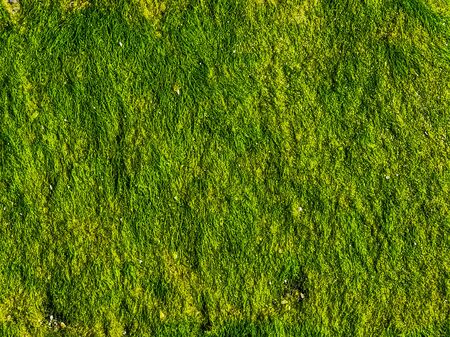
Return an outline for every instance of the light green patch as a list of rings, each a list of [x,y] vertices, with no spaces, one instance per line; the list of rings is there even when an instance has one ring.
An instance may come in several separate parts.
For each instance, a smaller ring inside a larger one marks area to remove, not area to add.
[[[19,322],[22,330],[26,331],[30,328],[34,328],[34,329],[42,327],[44,324],[45,317],[43,313],[43,299],[32,292],[26,291],[23,289],[17,289],[17,293],[5,299],[0,302],[0,324],[10,322]]]
[[[278,0],[251,0],[247,3],[252,4],[254,4],[258,6],[269,5],[274,6],[278,4]]]
[[[305,0],[298,3],[295,0],[292,5],[288,6],[287,7],[283,14],[279,14],[286,18],[292,23],[298,24],[302,24],[306,22],[311,18],[314,13],[314,10],[319,6],[320,2],[317,0]]]
[[[167,2],[159,0],[135,0],[138,7],[143,16],[153,24],[157,26],[159,22],[167,9]]]
[[[9,0],[1,0],[3,6],[9,14],[11,18],[16,18],[20,13],[21,9],[21,5],[19,0],[16,0],[12,2],[9,2]]]
[[[292,202],[291,210],[292,214],[295,219],[300,219],[303,214],[305,206],[300,204],[301,203],[297,201],[293,201],[295,202]]]
[[[161,309],[162,314],[162,319],[172,319],[170,320],[179,319],[185,315],[196,321],[201,320],[202,316],[197,303],[196,294],[200,294],[205,289],[198,275],[180,261],[179,257],[176,252],[171,253],[165,250],[162,255],[162,259],[163,259],[168,278],[175,288],[175,292],[180,296],[176,299],[181,301],[176,303],[171,303],[171,306],[176,310],[173,312],[166,313]]]
[[[450,19],[450,7],[448,1],[444,0],[426,0],[425,2],[434,12],[447,17],[447,19]]]
[[[81,10],[90,6],[90,2],[87,0],[60,0],[61,5],[63,9],[63,11],[68,12],[73,12],[79,10]]]

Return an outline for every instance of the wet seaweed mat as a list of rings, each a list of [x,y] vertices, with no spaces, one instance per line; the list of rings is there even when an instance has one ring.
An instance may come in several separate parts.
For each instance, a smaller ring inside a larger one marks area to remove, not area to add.
[[[450,336],[449,306],[450,266],[450,48],[450,4],[443,0],[332,1],[316,0],[173,1],[121,0],[0,1],[0,336]]]

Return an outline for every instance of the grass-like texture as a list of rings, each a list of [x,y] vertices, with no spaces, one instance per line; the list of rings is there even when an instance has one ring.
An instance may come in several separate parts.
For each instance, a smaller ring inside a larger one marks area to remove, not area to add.
[[[177,0],[89,0],[1,0],[0,11],[0,336],[450,336],[450,4],[448,0]]]

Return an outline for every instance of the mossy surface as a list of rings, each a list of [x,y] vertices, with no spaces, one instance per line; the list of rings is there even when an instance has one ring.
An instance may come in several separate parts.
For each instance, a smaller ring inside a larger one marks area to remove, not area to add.
[[[443,0],[338,1],[312,0],[183,1],[139,0],[40,1],[22,0],[0,3],[0,336],[425,336],[450,335],[450,46],[450,4]]]

